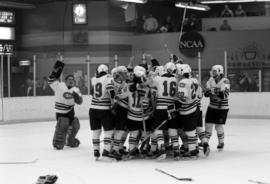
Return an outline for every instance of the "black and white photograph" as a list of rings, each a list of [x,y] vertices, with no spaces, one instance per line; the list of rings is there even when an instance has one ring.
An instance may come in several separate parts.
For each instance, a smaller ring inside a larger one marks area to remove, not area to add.
[[[0,184],[186,184],[270,184],[270,0],[0,0]]]

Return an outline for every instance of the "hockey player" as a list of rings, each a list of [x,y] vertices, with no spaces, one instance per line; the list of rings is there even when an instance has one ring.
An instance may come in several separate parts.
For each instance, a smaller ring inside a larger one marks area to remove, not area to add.
[[[207,82],[206,88],[205,97],[210,97],[210,103],[207,110],[205,121],[206,133],[207,140],[208,142],[212,134],[212,130],[214,125],[217,132],[218,142],[218,146],[216,147],[220,150],[222,150],[224,146],[224,130],[223,126],[226,122],[227,116],[229,110],[228,99],[230,88],[230,83],[228,79],[224,77],[224,73],[223,66],[221,65],[214,65],[211,70],[210,75],[211,73],[211,76]]]
[[[164,74],[160,76],[156,76],[153,80],[153,85],[156,89],[156,97],[155,109],[153,119],[154,117],[154,127],[158,127],[160,123],[164,121],[169,119],[168,110],[168,106],[173,105],[175,100],[177,89],[177,82],[175,77],[174,74],[176,70],[174,63],[170,62],[168,62],[164,67]],[[170,123],[168,123],[163,126],[162,126],[154,132],[155,136],[157,139],[158,148],[159,152],[156,159],[161,160],[166,158],[166,153],[165,146],[163,130],[164,131],[168,130],[168,124]],[[176,150],[178,146],[173,143],[178,139],[177,135],[171,137],[173,145],[174,145]]]
[[[61,74],[64,67],[63,58],[61,55],[60,59],[55,63],[54,68],[51,74],[48,79],[49,85],[53,90],[55,94],[56,99],[55,100],[55,106],[57,125],[54,133],[53,142],[53,147],[59,150],[63,149],[64,145],[72,147],[79,147],[80,141],[76,138],[75,138],[80,128],[80,124],[78,119],[79,118],[75,117],[74,106],[76,104],[82,104],[82,96],[79,90],[75,85],[74,75],[69,75],[65,77],[65,82],[60,82],[59,78]]]
[[[183,154],[183,157],[191,158],[192,157],[197,157],[198,154],[197,145],[196,129],[198,120],[197,105],[197,101],[198,95],[197,91],[198,87],[198,83],[195,78],[191,78],[191,69],[189,65],[188,64],[184,64],[181,68],[180,74],[184,77],[179,81],[178,88],[178,93],[177,97],[181,104],[179,108],[180,111],[179,111],[183,125],[183,129],[187,137],[187,141],[188,151]]]
[[[128,87],[124,89],[123,93],[118,97],[123,98],[128,98],[128,104],[127,125],[129,133],[129,159],[131,159],[138,155],[139,151],[137,147],[137,139],[139,135],[140,131],[143,131],[144,133],[149,132],[151,127],[151,123],[149,120],[149,116],[148,112],[149,106],[150,91],[148,87],[143,84],[146,82],[146,72],[145,68],[140,66],[136,66],[134,69],[134,76],[133,81],[132,83],[128,85]]]
[[[97,67],[96,76],[91,79],[91,91],[92,99],[89,111],[90,122],[90,126],[93,133],[92,135],[92,139],[94,150],[94,156],[97,160],[100,156],[100,143],[101,127],[104,131],[104,147],[103,151],[102,156],[105,160],[111,160],[112,158],[110,153],[111,149],[111,144],[114,128],[113,115],[111,111],[112,104],[112,100],[115,96],[114,88],[112,78],[109,74],[108,67],[102,64]]]
[[[124,144],[123,138],[125,138],[127,133],[127,122],[128,102],[128,98],[124,98],[124,99],[117,98],[117,95],[122,93],[122,89],[127,88],[127,82],[128,74],[127,68],[124,66],[118,66],[112,70],[112,72],[114,87],[116,95],[115,99],[115,105],[114,109],[115,113],[115,130],[113,144],[113,149],[112,153],[115,157],[116,158],[120,159],[120,157],[126,153],[123,148],[123,144]]]

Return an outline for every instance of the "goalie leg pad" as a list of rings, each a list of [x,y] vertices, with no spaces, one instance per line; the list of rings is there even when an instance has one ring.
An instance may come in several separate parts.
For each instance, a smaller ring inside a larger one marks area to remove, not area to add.
[[[55,130],[53,140],[53,147],[55,147],[57,149],[63,149],[63,148],[65,144],[66,137],[69,125],[69,119],[65,117],[59,117],[57,121],[56,129]]]
[[[67,134],[67,138],[66,145],[72,147],[78,147],[80,143],[80,141],[79,140],[75,138],[80,128],[80,126],[79,119],[76,117],[75,117],[71,124],[71,125]]]

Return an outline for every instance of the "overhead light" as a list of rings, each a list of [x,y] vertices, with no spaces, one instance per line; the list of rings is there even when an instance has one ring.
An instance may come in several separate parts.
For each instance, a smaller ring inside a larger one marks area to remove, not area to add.
[[[30,66],[31,65],[31,61],[29,60],[20,60],[19,62],[19,66]]]
[[[116,0],[118,1],[125,2],[134,3],[138,3],[143,4],[147,2],[147,0]]]
[[[129,9],[128,8],[128,4],[124,4],[119,6],[125,10]]]
[[[210,7],[206,5],[197,4],[183,3],[176,3],[175,6],[181,8],[194,9],[192,10],[206,11],[210,10]]]
[[[256,2],[270,2],[270,0],[202,0],[201,3],[204,4],[216,4],[231,3],[241,3]]]
[[[16,8],[29,9],[36,8],[35,5],[27,3],[10,2],[8,2],[10,1],[1,1],[0,3],[0,7],[9,8]]]

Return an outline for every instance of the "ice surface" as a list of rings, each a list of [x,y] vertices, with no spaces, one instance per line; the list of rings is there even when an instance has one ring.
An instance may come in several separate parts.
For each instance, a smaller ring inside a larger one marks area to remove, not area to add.
[[[0,164],[0,184],[34,184],[39,175],[55,174],[59,177],[57,184],[92,184],[96,183],[119,184],[150,184],[148,183],[161,184],[187,183],[196,184],[247,184],[249,179],[262,181],[270,183],[270,120],[236,119],[229,119],[225,128],[225,150],[219,153],[216,148],[218,142],[214,131],[210,142],[211,152],[209,158],[201,158],[197,160],[179,161],[167,160],[163,162],[158,162],[154,160],[137,160],[107,163],[94,161],[91,140],[91,134],[89,124],[87,120],[81,120],[81,129],[78,136],[81,141],[80,148],[69,148],[59,151],[52,149],[51,142],[54,130],[55,122],[42,122],[4,125],[0,126],[0,162],[30,161],[39,158],[38,162],[33,164],[15,165]],[[155,167],[161,169],[178,177],[191,177],[196,181],[190,182],[186,182],[178,181],[174,179],[155,171]]]

